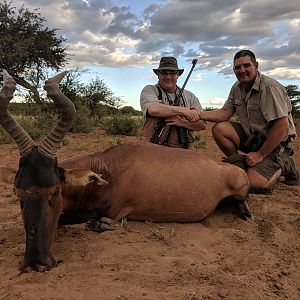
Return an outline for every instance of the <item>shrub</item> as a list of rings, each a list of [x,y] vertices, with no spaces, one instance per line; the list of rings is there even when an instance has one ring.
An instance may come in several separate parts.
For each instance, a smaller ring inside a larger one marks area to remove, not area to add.
[[[1,125],[0,127],[0,143],[3,144],[12,142],[12,138],[11,137],[6,131],[6,130],[3,129]]]
[[[193,148],[197,151],[204,148],[206,144],[205,140],[203,140],[200,134],[201,133],[196,133],[193,145]]]
[[[143,115],[142,111],[136,110],[132,107],[130,106],[125,106],[119,109],[122,114],[134,116],[141,116]]]
[[[82,143],[76,144],[73,148],[72,146],[72,151],[82,151],[87,150],[89,145],[87,144],[89,143],[84,142],[80,142]]]
[[[93,127],[95,124],[95,120],[94,118],[90,116],[88,108],[84,106],[80,106],[76,108],[76,117],[73,125],[71,129],[72,132],[77,133],[87,133],[91,132]]]
[[[18,117],[14,117],[16,120],[25,131],[30,135],[33,140],[36,140],[40,138],[45,134],[44,129],[45,131],[45,125],[43,122],[39,123],[35,117],[24,116],[20,116]],[[1,127],[0,128],[0,142],[3,143],[9,143],[13,141],[13,140],[7,132]],[[40,125],[42,124],[43,126]]]
[[[62,145],[64,146],[68,146],[69,144],[69,139],[65,137],[64,137],[62,141]]]
[[[43,137],[49,133],[58,121],[58,115],[52,112],[43,112],[45,113],[41,113],[33,119],[36,122],[33,124],[29,124],[22,126],[30,135],[33,139],[39,139]]]
[[[116,139],[111,139],[108,141],[108,145],[110,146],[114,146],[119,145],[123,142],[121,140],[118,136]]]
[[[120,111],[122,114],[127,115],[135,115],[135,109],[133,107],[129,106],[125,106],[121,108]]]
[[[106,117],[102,118],[101,121],[102,128],[106,130],[109,133],[115,135],[127,135],[131,136],[136,135],[141,125],[140,123],[140,119],[134,118],[128,115],[123,115],[119,114],[114,116]]]

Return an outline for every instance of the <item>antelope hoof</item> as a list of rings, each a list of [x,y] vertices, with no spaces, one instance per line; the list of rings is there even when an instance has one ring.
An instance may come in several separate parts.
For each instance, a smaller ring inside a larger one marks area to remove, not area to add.
[[[118,222],[106,217],[103,217],[98,220],[93,220],[87,223],[86,228],[86,229],[90,231],[101,232],[99,233],[109,230],[115,230],[118,223]]]
[[[240,216],[243,220],[247,221],[249,219],[254,222],[254,217],[251,212],[249,208],[248,204],[245,200],[245,202],[240,203],[239,207],[240,211]]]

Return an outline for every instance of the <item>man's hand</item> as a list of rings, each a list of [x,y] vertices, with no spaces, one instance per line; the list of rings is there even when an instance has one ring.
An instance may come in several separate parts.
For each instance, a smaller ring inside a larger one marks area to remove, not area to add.
[[[251,167],[255,166],[257,164],[263,160],[265,158],[258,152],[248,152],[250,153],[246,154],[245,159],[246,164]]]
[[[165,119],[165,123],[170,126],[179,126],[181,127],[185,125],[186,121],[182,118],[178,116],[173,116],[175,117],[169,117]]]
[[[199,109],[195,107],[191,107],[191,110],[197,113],[198,115],[198,119],[200,120],[214,122],[219,122],[228,121],[234,113],[235,112],[225,108],[223,108],[210,111],[206,111],[200,110]]]
[[[182,115],[188,120],[191,122],[196,122],[200,120],[201,119],[199,113],[199,111],[193,108],[189,109],[190,108],[184,108],[183,112],[182,110]]]
[[[205,122],[204,122],[200,120],[196,122],[191,122],[185,118],[177,116],[173,116],[175,117],[169,117],[165,119],[165,123],[169,126],[175,126],[187,128],[187,129],[195,131],[205,130],[206,126]]]

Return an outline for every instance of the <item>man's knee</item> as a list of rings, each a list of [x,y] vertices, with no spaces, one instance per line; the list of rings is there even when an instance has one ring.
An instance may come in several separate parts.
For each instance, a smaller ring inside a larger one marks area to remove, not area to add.
[[[229,129],[230,123],[226,121],[225,122],[221,122],[215,123],[212,127],[212,132],[213,136],[215,139],[218,138],[225,136],[226,136],[226,132],[228,132],[228,127]]]
[[[226,121],[224,122],[219,122],[215,123],[212,127],[212,132],[215,133],[223,132],[224,131],[224,127],[227,125],[225,124],[229,122]]]
[[[233,126],[230,122],[226,121],[222,122],[219,122],[214,124],[212,128],[212,133],[214,138],[219,140],[224,138],[233,141],[237,146],[237,144],[239,141],[239,137]]]
[[[223,153],[227,156],[229,156],[237,154],[237,150],[240,142],[240,139],[235,129],[231,123],[227,121],[223,121],[225,122],[220,122],[213,125],[212,132],[215,141]]]

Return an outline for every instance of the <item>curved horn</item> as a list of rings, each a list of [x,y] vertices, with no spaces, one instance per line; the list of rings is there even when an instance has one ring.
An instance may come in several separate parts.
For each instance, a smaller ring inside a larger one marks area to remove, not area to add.
[[[3,75],[4,81],[2,89],[0,93],[0,123],[4,129],[8,132],[15,141],[17,143],[21,157],[24,156],[30,152],[32,148],[35,144],[32,139],[18,123],[8,113],[8,105],[13,96],[16,86],[15,80],[10,76],[6,70],[3,70]]]
[[[47,96],[52,99],[59,113],[63,114],[59,121],[49,134],[44,138],[40,144],[39,148],[40,152],[47,156],[54,158],[56,154],[56,151],[65,135],[71,127],[75,118],[76,114],[75,106],[69,98],[63,94],[59,88],[59,84],[63,78],[63,77],[69,72],[65,71],[47,80],[44,87],[47,93]]]

